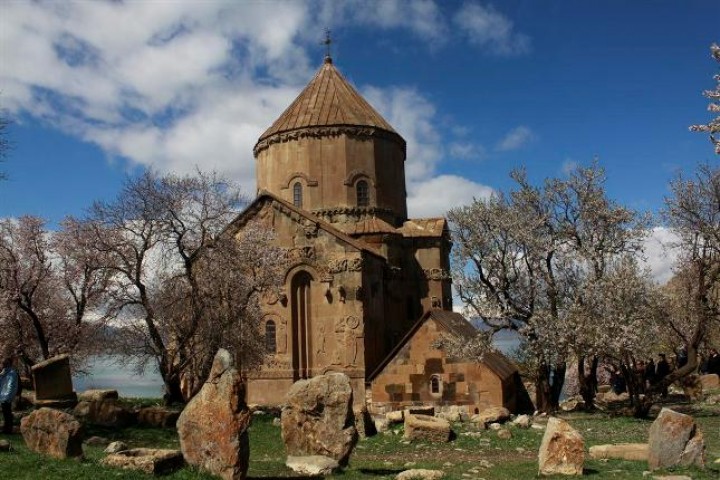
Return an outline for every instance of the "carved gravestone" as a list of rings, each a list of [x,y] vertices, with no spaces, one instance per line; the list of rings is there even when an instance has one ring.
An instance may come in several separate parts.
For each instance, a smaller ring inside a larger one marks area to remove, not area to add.
[[[321,455],[335,459],[341,465],[346,465],[351,452],[358,440],[352,407],[353,395],[349,377],[341,373],[332,373],[318,376],[308,380],[300,380],[293,385],[288,393],[286,404],[283,408],[281,416],[282,436],[289,456],[302,456]]]
[[[77,396],[73,389],[69,360],[69,356],[66,354],[57,356],[36,364],[31,368],[35,392],[35,403],[37,406],[60,407],[67,407],[74,406],[77,402]]]

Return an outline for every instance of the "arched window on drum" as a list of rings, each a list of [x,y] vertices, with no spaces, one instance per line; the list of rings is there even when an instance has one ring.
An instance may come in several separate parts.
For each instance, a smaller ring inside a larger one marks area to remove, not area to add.
[[[370,200],[369,195],[369,191],[368,182],[365,180],[361,180],[356,183],[356,191],[357,207],[365,207],[369,206]]]
[[[434,396],[440,396],[442,393],[442,381],[439,375],[432,375],[430,379],[430,393]]]
[[[276,325],[273,320],[268,320],[265,325],[265,345],[267,353],[275,354],[277,350]]]
[[[302,185],[299,181],[293,184],[293,202],[294,206],[302,208],[303,204],[303,196]]]

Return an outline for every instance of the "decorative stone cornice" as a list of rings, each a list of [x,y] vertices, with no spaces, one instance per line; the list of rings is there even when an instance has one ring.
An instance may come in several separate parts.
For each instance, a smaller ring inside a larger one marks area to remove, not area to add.
[[[346,125],[331,126],[307,127],[278,133],[258,140],[253,150],[254,156],[257,157],[260,152],[268,148],[273,144],[299,140],[305,138],[314,138],[333,137],[344,135],[362,140],[367,140],[375,138],[380,138],[389,140],[399,144],[403,152],[403,157],[406,157],[406,143],[404,139],[396,133],[373,127]]]

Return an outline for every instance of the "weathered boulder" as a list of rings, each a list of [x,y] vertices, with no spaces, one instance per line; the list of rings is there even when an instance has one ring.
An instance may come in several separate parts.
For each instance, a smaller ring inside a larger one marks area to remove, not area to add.
[[[439,470],[419,469],[410,469],[399,473],[396,477],[396,480],[439,480],[444,476],[444,472]]]
[[[112,454],[117,453],[124,450],[128,450],[128,445],[125,443],[121,441],[114,441],[109,444],[104,451],[106,453]]]
[[[504,440],[508,440],[512,438],[512,434],[509,429],[503,428],[502,428],[497,431],[497,437],[500,439]]]
[[[143,426],[147,426],[157,428],[175,428],[180,412],[162,407],[154,406],[156,407],[150,407],[140,408],[136,413],[136,417],[138,425]]]
[[[78,394],[78,401],[86,401],[90,402],[94,401],[113,400],[117,400],[119,397],[117,390],[107,389],[90,389]]]
[[[531,424],[531,419],[529,415],[520,415],[514,419],[511,423],[514,426],[521,428],[530,428]]]
[[[47,408],[41,408],[21,419],[21,433],[26,444],[30,450],[58,458],[79,457],[83,456],[82,444],[84,431],[82,425],[72,415],[58,410]]]
[[[249,458],[249,446],[248,429],[252,416],[245,403],[245,387],[234,365],[232,355],[226,350],[220,349],[214,359],[211,371],[205,384],[186,406],[177,421],[177,426],[182,453],[187,463],[208,471],[226,480],[244,479],[247,473]]]
[[[720,388],[720,377],[716,374],[707,374],[699,376],[699,380],[702,385],[703,390],[706,391],[713,389],[717,389]]]
[[[648,466],[652,470],[680,465],[696,465],[703,468],[705,462],[705,449],[702,435],[691,416],[679,413],[664,407],[651,426],[649,432],[649,443]]]
[[[302,475],[309,476],[324,476],[329,475],[340,468],[339,464],[336,460],[329,457],[318,455],[311,456],[288,456],[286,462],[286,466],[295,472]]]
[[[352,408],[353,396],[349,377],[341,373],[332,373],[296,382],[289,390],[286,403],[281,413],[282,437],[289,456],[302,456],[319,455],[333,458],[341,465],[346,465],[351,452],[358,440]]]
[[[3,439],[4,440],[0,440],[0,452],[4,452],[11,451],[11,445],[8,441]]]
[[[446,420],[426,415],[405,414],[404,438],[411,441],[420,440],[435,442],[449,442],[451,435],[451,430],[450,423]]]
[[[510,419],[511,413],[507,408],[495,406],[496,407],[490,407],[473,416],[472,420],[483,426],[487,426],[491,423],[502,423]]]
[[[589,456],[593,459],[614,459],[640,461],[647,461],[648,457],[648,443],[621,443],[619,444],[607,444],[591,446],[589,449]]]
[[[100,462],[103,464],[112,467],[116,467],[124,469],[141,471],[148,474],[159,475],[166,474],[178,469],[184,464],[183,456],[180,450],[137,448],[135,449],[125,450],[115,453],[109,455]]]
[[[136,420],[135,413],[121,404],[111,398],[110,400],[90,401],[82,401],[77,404],[72,413],[84,422],[94,425],[109,427],[122,428],[134,424]]]
[[[373,419],[365,406],[354,410],[355,426],[360,438],[364,438],[372,436],[378,433],[375,423]]]
[[[557,474],[570,475],[582,475],[584,462],[584,441],[581,435],[566,422],[554,417],[550,417],[541,444],[538,457],[539,461],[539,475],[553,475]]]
[[[373,420],[375,428],[378,433],[383,433],[388,431],[390,424],[387,419],[383,414],[378,416],[373,416]]]

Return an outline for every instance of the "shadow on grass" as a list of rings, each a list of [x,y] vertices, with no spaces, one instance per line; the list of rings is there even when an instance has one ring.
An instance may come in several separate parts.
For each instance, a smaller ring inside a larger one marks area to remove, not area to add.
[[[588,468],[584,468],[583,471],[583,476],[588,475],[596,475],[600,473],[600,471],[595,469]]]
[[[368,475],[381,476],[396,475],[405,470],[403,469],[397,469],[375,468],[360,468],[358,471],[364,474]]]

